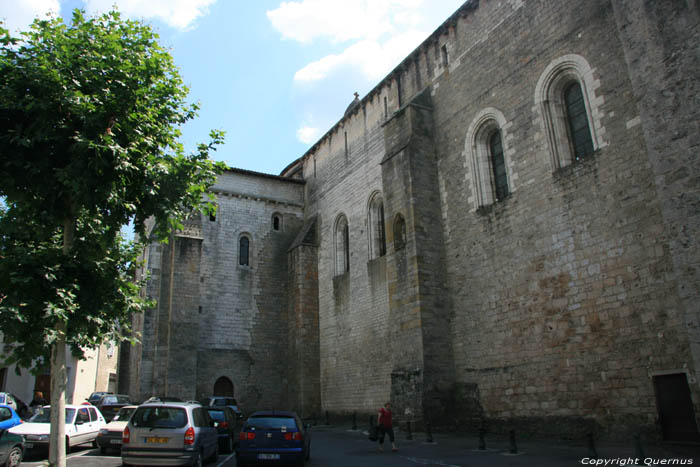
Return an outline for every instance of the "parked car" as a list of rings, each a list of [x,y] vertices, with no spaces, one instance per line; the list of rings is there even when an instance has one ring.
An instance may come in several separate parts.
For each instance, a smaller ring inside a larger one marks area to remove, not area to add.
[[[131,404],[129,396],[123,395],[104,395],[94,404],[100,411],[108,423],[109,423],[119,410],[123,407]]]
[[[289,411],[262,411],[253,413],[246,421],[240,431],[236,452],[237,466],[242,466],[259,463],[277,463],[303,466],[310,456],[311,431],[308,425],[304,425],[296,413]]]
[[[118,412],[105,427],[100,430],[96,440],[100,450],[101,454],[105,454],[107,449],[112,448],[117,449],[121,449],[122,439],[122,433],[128,422],[130,417],[134,413],[138,406],[132,405],[126,405],[128,406],[121,407]]]
[[[105,419],[96,407],[79,405],[66,405],[65,414],[66,450],[78,445],[88,443],[96,444],[96,438],[100,429],[106,425]],[[27,450],[31,449],[48,448],[50,429],[50,415],[51,407],[47,405],[43,407],[26,422],[11,428],[9,432],[25,436],[25,446]]]
[[[12,433],[9,431],[4,429],[0,431],[0,465],[7,467],[16,467],[20,465],[25,453],[25,447],[24,438],[20,435]]]
[[[94,406],[103,396],[110,394],[114,394],[111,392],[107,392],[101,391],[99,392],[94,392],[85,400]]]
[[[236,431],[237,419],[235,412],[228,406],[222,407],[205,407],[205,408],[212,420],[216,422],[216,426],[218,434],[219,449],[224,452],[230,453],[233,452],[233,448],[237,437]]]
[[[232,408],[238,419],[242,419],[242,412],[235,398],[231,397],[219,396],[213,396],[211,397],[206,397],[201,400],[201,404],[204,406],[211,406],[218,407],[227,406]]]
[[[4,405],[0,404],[0,430],[5,430],[13,427],[24,422],[17,413],[12,407],[8,405]]]
[[[144,404],[148,403],[157,402],[185,402],[181,399],[176,397],[168,396],[152,396],[144,402]]]
[[[200,467],[207,459],[217,460],[218,454],[217,430],[207,411],[201,405],[182,402],[152,402],[140,405],[132,415],[123,431],[121,457],[124,466],[137,465],[192,465]]]
[[[0,404],[8,405],[13,408],[16,413],[21,417],[24,417],[27,413],[28,409],[27,404],[15,395],[11,393],[5,392],[0,392]]]

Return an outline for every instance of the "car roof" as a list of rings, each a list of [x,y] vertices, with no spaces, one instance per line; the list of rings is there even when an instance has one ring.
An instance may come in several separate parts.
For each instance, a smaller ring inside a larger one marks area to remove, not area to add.
[[[197,407],[202,405],[198,403],[185,402],[173,401],[151,401],[142,403],[139,407],[144,406],[161,406],[182,407]]]
[[[274,410],[269,411],[258,411],[251,414],[248,418],[257,417],[297,417],[296,413],[292,411]]]

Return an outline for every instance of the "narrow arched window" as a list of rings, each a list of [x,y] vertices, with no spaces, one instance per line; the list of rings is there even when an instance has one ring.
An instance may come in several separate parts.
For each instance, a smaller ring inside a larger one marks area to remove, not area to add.
[[[494,131],[489,138],[489,148],[494,182],[495,196],[497,201],[503,200],[509,193],[507,177],[501,135],[501,131]]]
[[[397,214],[394,220],[393,228],[394,246],[395,251],[399,250],[405,247],[406,243],[406,231],[405,220],[401,214]]]
[[[249,266],[249,239],[244,236],[239,239],[239,264],[245,266]]]
[[[281,216],[278,214],[274,214],[272,218],[272,226],[274,231],[280,231],[282,222],[281,221]]]
[[[336,267],[336,274],[339,275],[349,271],[350,258],[349,241],[349,228],[347,218],[342,214],[336,219],[335,234],[335,245]]]
[[[372,197],[369,203],[368,215],[369,253],[370,260],[386,255],[386,238],[384,218],[384,209],[383,200],[380,193],[376,192]]]
[[[568,127],[573,148],[574,158],[578,160],[593,153],[594,149],[583,95],[581,86],[578,82],[574,82],[568,86],[564,92],[564,97]]]

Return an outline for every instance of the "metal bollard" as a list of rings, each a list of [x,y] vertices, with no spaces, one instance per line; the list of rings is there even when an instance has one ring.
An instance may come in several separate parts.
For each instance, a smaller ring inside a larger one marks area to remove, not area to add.
[[[426,422],[426,442],[428,443],[432,443],[434,442],[433,439],[430,422]]]
[[[353,412],[352,417],[352,430],[357,430],[356,413],[357,412]]]
[[[646,458],[643,448],[641,440],[641,435],[638,433],[634,435],[634,447],[636,460],[635,465],[639,465],[640,461]]]
[[[594,437],[593,433],[589,433],[587,434],[588,442],[588,457],[592,459],[598,459],[598,455],[595,446],[594,441]]]
[[[410,421],[408,421],[407,424],[407,431],[406,440],[413,440],[412,430]]]
[[[485,430],[483,427],[479,429],[479,439],[478,450],[484,450],[486,449],[485,440]]]
[[[517,454],[518,451],[517,448],[515,437],[515,430],[510,430],[510,454]]]

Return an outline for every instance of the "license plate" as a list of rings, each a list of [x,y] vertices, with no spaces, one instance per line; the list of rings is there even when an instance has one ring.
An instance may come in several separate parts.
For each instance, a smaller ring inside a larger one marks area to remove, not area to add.
[[[111,442],[109,443],[114,444],[120,444],[122,443],[121,439],[113,439],[109,441]]]
[[[28,449],[29,449],[34,447],[34,444],[32,443],[25,443],[25,448]]]
[[[168,442],[169,438],[163,437],[146,437],[145,439],[145,443],[147,443],[164,444]]]
[[[279,460],[280,458],[279,454],[270,454],[260,453],[262,454],[258,454],[258,459],[263,460]]]

